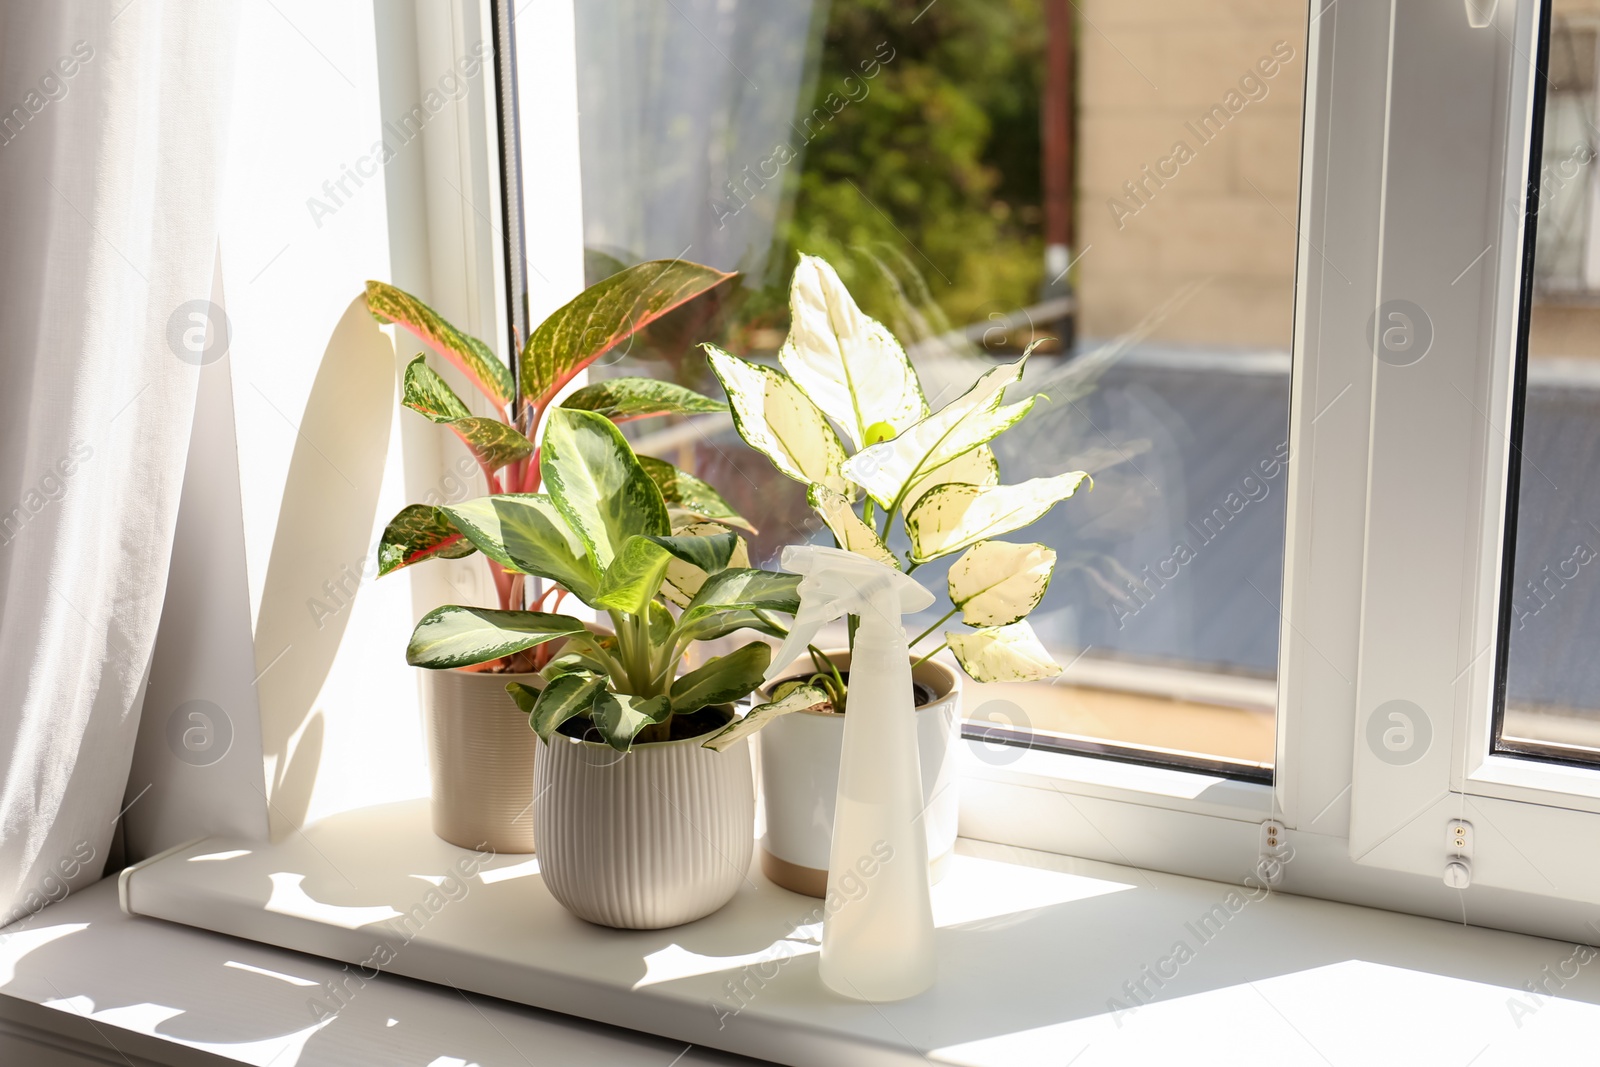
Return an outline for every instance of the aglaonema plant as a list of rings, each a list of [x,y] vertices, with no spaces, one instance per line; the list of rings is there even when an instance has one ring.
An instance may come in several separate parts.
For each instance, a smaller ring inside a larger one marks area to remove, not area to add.
[[[539,458],[544,493],[502,493],[444,509],[453,526],[478,550],[510,572],[547,578],[611,620],[613,634],[594,633],[572,616],[535,610],[503,610],[451,605],[430,611],[416,626],[406,654],[409,664],[430,669],[458,668],[499,660],[565,637],[560,655],[545,667],[542,691],[512,681],[507,688],[547,744],[558,730],[581,737],[592,734],[622,752],[632,745],[698,735],[725,723],[695,717],[700,709],[742,699],[760,684],[771,657],[771,647],[755,639],[680,676],[678,671],[690,646],[746,629],[779,637],[786,631],[777,617],[794,613],[798,605],[798,575],[750,568],[744,543],[736,533],[717,524],[690,522],[675,526],[661,487],[612,422],[597,412],[560,407],[549,413]]]
[[[778,355],[779,368],[751,363],[706,344],[710,364],[728,395],[737,432],[782,473],[806,485],[808,501],[840,547],[910,573],[925,563],[958,553],[945,584],[950,610],[911,642],[913,651],[958,615],[967,629],[944,631],[942,643],[920,655],[925,660],[948,646],[967,675],[980,682],[1036,680],[1061,673],[1026,619],[1046,593],[1057,555],[1047,545],[1000,540],[1034,522],[1090,480],[1079,470],[1005,486],[991,441],[1023,420],[1040,397],[1005,403],[1005,390],[1022,379],[1027,356],[984,372],[968,391],[936,412],[932,411],[910,360],[890,331],[860,310],[831,266],[819,258],[802,255],[791,286],[791,330]],[[780,688],[775,703],[756,710],[744,730],[754,729],[771,715],[826,700],[842,711],[847,679],[824,654],[814,648],[804,691]],[[910,546],[904,559],[889,547],[898,522]]]
[[[517,380],[484,342],[457,329],[419,299],[391,285],[369,280],[366,289],[367,308],[378,320],[403,326],[464,374],[493,407],[493,416],[476,416],[420,353],[406,368],[402,403],[455,433],[477,462],[489,494],[535,493],[541,487],[540,435],[561,390],[589,365],[662,316],[735,276],[698,264],[677,260],[648,262],[624,269],[585,290],[538,325],[521,351]],[[615,422],[672,414],[686,415],[726,410],[725,404],[674,384],[641,377],[620,377],[582,387],[561,401],[561,408],[590,411]],[[479,549],[457,524],[449,507],[414,503],[401,510],[386,527],[377,552],[380,576],[424,560],[468,556]],[[709,485],[661,460],[641,459],[640,463],[674,513],[750,528]],[[524,605],[523,573],[492,555],[488,557],[501,610]],[[543,591],[538,607],[560,598],[563,588],[556,584]]]

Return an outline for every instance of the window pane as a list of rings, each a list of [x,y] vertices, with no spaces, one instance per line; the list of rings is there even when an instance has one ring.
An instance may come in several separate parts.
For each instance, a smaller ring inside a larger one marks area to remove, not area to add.
[[[1082,468],[1096,484],[1009,540],[1041,540],[1059,553],[1056,574],[1032,624],[1065,671],[1053,685],[969,687],[968,714],[1066,743],[1131,745],[1149,757],[1199,756],[1257,775],[1271,765],[1284,523],[1288,394],[1306,10],[1304,2],[988,0],[761,5],[742,0],[590,0],[578,7],[584,221],[592,283],[621,264],[680,256],[743,272],[742,284],[663,323],[598,374],[655,373],[716,394],[696,341],[710,340],[745,358],[772,361],[787,331],[787,284],[799,251],[828,258],[864,309],[903,339],[935,409],[1038,339],[1024,385],[1049,397],[995,446],[1005,484]],[[799,487],[741,444],[725,417],[635,428],[642,449],[695,468],[761,526],[751,554],[768,563],[787,541],[828,539]],[[917,571],[933,588],[943,583],[948,561]]]
[[[1539,165],[1535,250],[1520,451],[1512,453],[1519,480],[1514,539],[1514,570],[1504,606],[1508,653],[1504,661],[1505,696],[1499,741],[1504,750],[1581,759],[1600,757],[1600,660],[1592,641],[1600,625],[1600,469],[1595,453],[1600,447],[1600,242],[1597,238],[1596,118],[1597,20],[1569,13],[1580,5],[1556,3],[1547,44],[1543,136]]]

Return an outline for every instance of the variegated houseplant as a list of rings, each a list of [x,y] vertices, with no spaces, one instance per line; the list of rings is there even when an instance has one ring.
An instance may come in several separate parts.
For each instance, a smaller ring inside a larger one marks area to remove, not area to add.
[[[735,276],[699,264],[678,260],[646,262],[624,269],[592,286],[548,317],[532,333],[520,354],[516,377],[485,343],[455,328],[419,299],[385,282],[367,282],[366,305],[379,321],[403,326],[463,373],[494,409],[494,416],[475,416],[420,352],[405,369],[403,405],[452,430],[478,462],[488,494],[538,492],[542,477],[537,455],[542,425],[562,389],[593,362],[663,316]],[[589,385],[560,400],[563,408],[595,411],[617,422],[670,414],[685,415],[726,410],[724,404],[671,383],[640,377],[619,377]],[[423,560],[467,556],[476,550],[440,506],[413,503],[400,511],[388,525],[378,548],[380,576]],[[744,524],[718,494],[703,482],[658,460],[646,466],[668,500],[681,510],[713,520]],[[489,559],[501,609],[523,606],[522,576]],[[560,595],[551,585],[540,598]]]
[[[991,441],[1026,417],[1039,396],[1005,404],[1006,387],[1021,381],[1027,357],[986,370],[965,394],[933,413],[906,352],[884,326],[861,312],[831,266],[816,257],[802,256],[791,287],[791,330],[778,355],[780,369],[747,362],[707,344],[709,362],[729,397],[736,430],[784,475],[806,484],[808,501],[841,547],[911,573],[928,562],[960,552],[945,583],[951,609],[912,642],[913,648],[958,614],[969,630],[945,631],[943,644],[922,655],[925,659],[948,646],[968,675],[980,682],[1025,681],[1051,677],[1060,671],[1025,620],[1047,591],[1056,553],[1043,544],[997,540],[1030,524],[1090,480],[1083,470],[1003,486]],[[844,693],[837,674],[820,662],[813,680],[841,698]],[[904,559],[889,547],[899,521],[910,545]]]
[[[639,330],[733,276],[685,261],[658,261],[623,269],[589,288],[543,321],[526,341],[513,372],[484,342],[457,329],[417,297],[384,282],[367,282],[366,305],[379,321],[404,327],[461,372],[483,399],[474,405],[493,414],[475,415],[420,352],[405,369],[403,404],[455,432],[480,467],[487,494],[536,493],[542,481],[538,441],[562,389],[597,358],[629,341]],[[536,672],[555,645],[544,645],[467,670],[423,672],[422,694],[433,781],[433,824],[440,837],[469,848],[486,843],[503,853],[533,851],[532,783],[538,744],[503,687],[509,677],[537,683]],[[723,410],[724,404],[674,385],[643,378],[618,378],[584,387],[559,401],[562,408],[593,411],[614,421]],[[402,509],[387,525],[377,550],[380,576],[424,560],[458,558],[477,551],[445,506],[421,502]],[[667,463],[648,459],[643,467],[681,514],[743,524],[712,488]],[[525,605],[524,574],[505,560],[487,556],[500,610],[519,609]],[[556,582],[539,591],[534,606],[557,603],[566,591]]]
[[[807,499],[840,547],[909,573],[934,560],[955,555],[945,585],[950,610],[911,641],[915,672],[934,689],[921,732],[925,766],[942,767],[959,729],[959,678],[930,659],[948,646],[964,671],[977,682],[1030,681],[1061,673],[1025,619],[1044,597],[1057,557],[1048,545],[1000,540],[1035,521],[1090,480],[1082,470],[1001,485],[999,464],[990,442],[1025,418],[1039,397],[1005,403],[1006,388],[1021,381],[1028,356],[983,372],[968,391],[935,413],[904,349],[886,327],[863,313],[828,262],[802,255],[790,289],[791,328],[774,367],[747,362],[707,344],[710,365],[726,391],[737,433],[785,475],[806,485]],[[793,711],[844,711],[848,652],[813,649],[791,678],[712,746],[761,730],[769,833],[763,858],[768,874],[792,888],[816,892],[825,877],[827,825],[814,814],[832,806],[827,780],[792,764],[837,761],[839,727]],[[930,854],[937,859],[954,844],[954,791],[928,775]],[[958,615],[966,628],[944,630],[942,643],[919,654],[916,650]],[[791,788],[820,789],[826,796],[784,795]]]
[[[506,685],[545,744],[536,765],[535,827],[544,884],[566,908],[591,921],[630,929],[672,925],[705,915],[727,901],[742,882],[753,842],[754,798],[748,747],[740,741],[713,752],[700,742],[734,720],[732,704],[758,687],[770,660],[771,646],[754,639],[679,676],[683,655],[693,644],[747,629],[781,636],[779,616],[797,609],[799,576],[750,568],[742,540],[733,531],[700,522],[676,529],[659,486],[613,424],[595,412],[558,408],[549,417],[539,457],[545,493],[498,494],[445,510],[452,523],[476,548],[510,572],[548,578],[612,621],[612,634],[594,634],[577,618],[548,612],[447,606],[430,611],[417,625],[406,656],[413,665],[438,670],[495,661],[564,637],[566,650],[545,668],[542,689],[515,681]]]

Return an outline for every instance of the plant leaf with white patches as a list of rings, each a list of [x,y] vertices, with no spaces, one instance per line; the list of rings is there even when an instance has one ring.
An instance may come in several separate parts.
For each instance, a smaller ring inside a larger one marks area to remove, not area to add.
[[[963,549],[979,541],[1017,530],[1037,520],[1059,501],[1069,498],[1089,477],[1085,472],[1077,471],[1006,486],[984,487],[950,483],[927,492],[905,520],[912,545],[912,560],[919,564]]]
[[[947,585],[952,604],[962,609],[962,622],[977,627],[1005,626],[1021,621],[1037,607],[1049,586],[1057,554],[1045,545],[1036,543],[1018,544],[986,539],[973,545],[950,568]]]

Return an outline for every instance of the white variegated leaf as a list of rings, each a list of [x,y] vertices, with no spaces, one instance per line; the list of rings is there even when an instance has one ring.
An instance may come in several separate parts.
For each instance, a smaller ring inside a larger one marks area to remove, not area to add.
[[[669,602],[680,608],[686,607],[707,579],[708,574],[704,569],[674,556],[668,561],[665,577],[661,586],[661,593]],[[708,522],[691,522],[673,529],[673,536],[690,536],[709,537],[729,532],[724,526]],[[735,568],[748,568],[750,564],[747,544],[743,538],[739,537],[728,565]]]
[[[884,507],[899,506],[915,486],[938,468],[983,445],[1023,419],[1038,398],[1034,396],[1013,405],[1001,406],[1006,387],[1021,380],[1027,355],[1015,363],[998,366],[984,373],[970,390],[944,408],[913,425],[894,439],[862,449],[844,465],[844,476],[865,489],[872,498]]]
[[[951,483],[928,491],[905,519],[912,546],[912,560],[918,564],[955,552],[981,541],[1025,527],[1044,515],[1055,504],[1070,497],[1089,477],[1085,472],[1077,471],[1007,486],[984,487]]]
[[[967,633],[945,633],[950,647],[966,673],[979,683],[1032,681],[1053,677],[1061,673],[1062,668],[1050,657],[1027,622],[1019,622],[1006,626],[990,627]]]
[[[791,379],[778,370],[747,362],[708,344],[703,346],[713,370],[728,395],[735,427],[746,443],[768,457],[780,472],[803,483],[821,483],[847,496],[853,491],[840,471],[846,457],[842,443],[822,412]]]
[[[777,359],[795,383],[829,416],[843,428],[858,450],[869,443],[869,432],[881,424],[888,428],[877,437],[897,435],[927,415],[929,409],[915,372],[901,345],[884,325],[863,314],[830,264],[816,257],[801,255],[790,289],[791,329]]]
[[[1021,621],[1039,604],[1049,584],[1057,554],[1045,545],[1036,543],[1018,544],[986,539],[974,545],[951,566],[947,583],[951,604],[962,609],[962,622],[977,627],[1005,626]]]
[[[819,484],[808,486],[807,496],[808,502],[824,521],[840,546],[846,550],[879,561],[900,570],[901,563],[885,545],[872,528],[854,513],[849,502],[840,494]]]
[[[998,485],[1000,481],[999,463],[990,445],[982,445],[936,468],[917,482],[905,493],[901,508],[903,516],[909,513],[918,501],[930,490],[942,484],[958,483],[982,486]]]
[[[701,746],[722,752],[744,738],[752,735],[774,719],[785,714],[824,707],[830,703],[826,691],[810,686],[798,686],[780,700],[756,706],[742,718],[737,719],[705,741]]]

